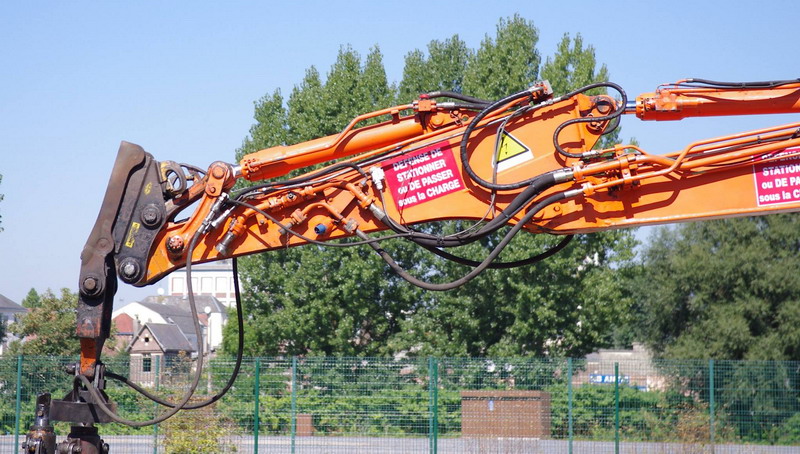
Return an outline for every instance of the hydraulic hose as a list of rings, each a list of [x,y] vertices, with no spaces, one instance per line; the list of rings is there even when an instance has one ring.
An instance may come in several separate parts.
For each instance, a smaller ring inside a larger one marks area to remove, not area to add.
[[[490,265],[523,227],[527,223],[542,209],[551,204],[581,193],[580,189],[556,193],[547,197],[532,207],[509,231],[487,257],[468,273],[460,278],[450,282],[437,284],[423,281],[412,275],[393,260],[391,256],[377,244],[370,243],[370,245],[390,267],[394,271],[405,280],[421,288],[432,291],[443,291],[450,290],[465,284],[476,277]],[[356,231],[360,237],[365,238],[366,234],[360,231]]]
[[[566,235],[558,244],[540,253],[522,260],[511,262],[493,262],[487,267],[490,269],[507,269],[530,265],[548,258],[559,252],[570,243],[575,235]],[[460,257],[437,248],[429,247],[424,247],[429,251],[445,259],[467,266],[475,267],[480,265],[480,262]]]
[[[236,257],[232,258],[234,290],[237,310],[238,344],[235,366],[225,386],[217,393],[205,401],[195,404],[190,404],[184,405],[183,409],[198,409],[212,404],[221,398],[230,390],[236,379],[241,366],[243,355],[243,340],[244,338],[243,315],[238,274],[238,265]],[[163,406],[173,408],[177,405],[149,392],[130,380],[126,377],[107,371],[106,377],[117,380],[125,384],[149,399]],[[189,274],[187,281],[192,280]]]
[[[162,422],[169,418],[185,407],[193,395],[199,383],[200,378],[202,374],[203,360],[203,346],[202,331],[200,327],[197,311],[195,304],[192,283],[188,279],[187,286],[189,301],[190,311],[195,322],[195,333],[197,337],[198,354],[195,374],[189,389],[181,400],[170,409],[158,416],[150,420],[140,421],[129,420],[119,416],[105,404],[105,399],[97,388],[89,381],[87,377],[81,374],[78,378],[86,388],[92,397],[95,405],[109,417],[112,421],[133,427],[145,427]],[[186,265],[187,273],[191,272],[191,261],[192,253],[202,233],[202,228],[193,235],[188,247]]]
[[[566,157],[579,159],[596,154],[596,152],[578,153],[571,153],[562,148],[558,139],[560,134],[563,129],[571,125],[579,123],[594,122],[611,121],[621,116],[625,111],[624,107],[627,103],[627,94],[621,86],[611,82],[602,82],[591,84],[569,93],[559,98],[569,98],[592,89],[606,87],[611,88],[620,93],[622,99],[619,105],[623,107],[617,107],[611,114],[599,117],[590,117],[574,118],[563,123],[556,128],[553,134],[553,143],[556,150],[562,155]],[[614,124],[614,129],[618,126]]]
[[[492,103],[474,117],[465,130],[460,143],[460,154],[463,167],[465,171],[473,181],[486,188],[494,190],[511,190],[520,188],[532,183],[532,179],[513,183],[501,184],[495,183],[485,180],[476,174],[469,163],[468,143],[471,135],[481,121],[487,116],[498,109],[511,103],[529,97],[533,92],[530,90],[524,90],[508,96]],[[542,90],[542,88],[538,88],[535,90]]]

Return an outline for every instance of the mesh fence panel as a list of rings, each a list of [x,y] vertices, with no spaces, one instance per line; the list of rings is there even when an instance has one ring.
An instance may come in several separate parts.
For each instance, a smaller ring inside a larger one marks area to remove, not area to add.
[[[185,412],[159,425],[136,429],[120,424],[103,424],[99,430],[114,454],[198,452],[277,453],[552,453],[711,453],[800,453],[800,362],[595,360],[591,356],[587,359],[339,358],[246,358],[230,393],[208,408]],[[32,421],[36,394],[45,390],[60,399],[73,385],[63,369],[76,358],[0,356],[0,452],[16,452]],[[107,369],[128,377],[160,395],[177,402],[187,390],[194,374],[194,361],[189,357],[120,358],[108,358]],[[166,410],[118,382],[108,380],[107,392],[123,417],[142,421]],[[214,359],[205,367],[193,402],[203,401],[225,385],[235,363],[231,359]],[[54,424],[60,440],[69,432],[68,423]]]

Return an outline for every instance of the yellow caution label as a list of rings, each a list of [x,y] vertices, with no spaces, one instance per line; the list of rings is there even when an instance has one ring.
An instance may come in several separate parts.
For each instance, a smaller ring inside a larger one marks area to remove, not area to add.
[[[509,133],[505,131],[502,133],[498,156],[498,162],[501,162],[505,160],[526,152],[530,151],[525,145],[520,142]]]
[[[131,248],[134,246],[135,240],[135,235],[139,230],[141,225],[137,222],[133,222],[126,238],[125,245],[126,247]]]
[[[529,147],[507,132],[503,131],[498,149],[497,160],[497,166],[499,171],[505,170],[509,168],[520,164],[534,157]]]

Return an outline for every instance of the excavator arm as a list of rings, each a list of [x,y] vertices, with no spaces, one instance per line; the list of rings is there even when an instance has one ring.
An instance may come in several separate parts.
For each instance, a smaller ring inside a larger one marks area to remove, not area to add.
[[[565,235],[644,225],[800,210],[800,122],[696,142],[677,152],[655,156],[631,144],[598,149],[601,137],[615,128],[625,114],[644,120],[677,120],[686,117],[800,112],[800,80],[730,84],[692,79],[662,86],[629,102],[621,86],[601,82],[557,97],[545,81],[495,102],[448,92],[432,92],[409,104],[397,106],[357,117],[339,134],[289,146],[277,146],[244,156],[236,165],[216,161],[206,170],[169,161],[157,161],[139,146],[122,142],[98,219],[83,252],[79,284],[78,335],[81,340],[81,360],[73,369],[76,387],[66,399],[51,402],[51,418],[85,424],[109,421],[112,410],[102,392],[104,376],[100,353],[109,334],[111,306],[118,279],[138,287],[153,284],[176,269],[204,262],[313,243],[372,247],[396,271],[411,282],[431,290],[444,290],[462,284],[492,264],[510,239],[520,231]],[[402,269],[378,244],[386,238],[403,237],[442,256],[452,258],[445,248],[460,246],[503,231],[504,237],[488,257],[455,283],[428,284]],[[431,234],[417,225],[444,220],[474,221],[472,227],[446,237]]]

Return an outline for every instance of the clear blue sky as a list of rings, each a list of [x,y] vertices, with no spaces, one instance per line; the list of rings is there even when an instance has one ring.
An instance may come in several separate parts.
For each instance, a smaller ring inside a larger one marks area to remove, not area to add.
[[[413,49],[424,49],[429,41],[458,35],[476,49],[485,36],[494,34],[498,19],[518,13],[534,22],[540,32],[540,53],[551,56],[564,33],[581,33],[586,43],[595,46],[599,60],[608,66],[612,80],[624,86],[630,95],[653,90],[658,84],[691,77],[733,81],[800,78],[797,21],[800,3],[792,0],[755,2],[722,1],[700,2],[586,1],[410,1],[319,1],[117,2],[7,1],[0,3],[0,193],[6,195],[0,206],[4,230],[0,235],[0,293],[19,303],[30,288],[76,288],[81,250],[97,214],[120,140],[138,143],[158,158],[205,166],[216,160],[230,161],[253,121],[253,101],[279,87],[286,96],[311,64],[326,74],[341,45],[349,44],[364,56],[374,45],[380,46],[390,80],[400,80],[404,56]],[[787,118],[760,117],[756,118],[647,124],[625,117],[622,135],[635,136],[649,152],[672,151],[695,139],[791,121]],[[121,288],[116,306],[156,292],[156,286],[143,289]]]

